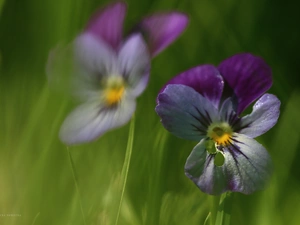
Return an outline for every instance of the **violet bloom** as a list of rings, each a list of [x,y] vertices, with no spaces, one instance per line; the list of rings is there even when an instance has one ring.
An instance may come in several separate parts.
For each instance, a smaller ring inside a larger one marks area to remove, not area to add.
[[[99,11],[92,17],[84,31],[75,39],[73,48],[74,52],[76,77],[77,87],[75,91],[78,97],[84,101],[65,120],[60,131],[60,137],[62,141],[68,145],[91,141],[97,138],[107,131],[121,126],[128,122],[132,116],[136,107],[136,98],[143,92],[147,85],[149,76],[151,58],[160,52],[178,37],[186,27],[188,20],[184,14],[173,12],[162,14],[153,15],[142,20],[138,26],[139,30],[134,32],[124,39],[122,37],[123,22],[126,11],[126,4],[123,2],[116,2]],[[142,34],[147,36],[147,45]]]
[[[193,68],[171,79],[158,97],[158,104],[155,110],[161,118],[161,122],[166,129],[178,137],[199,142],[192,151],[185,164],[186,175],[205,193],[217,195],[227,191],[239,192],[249,194],[264,187],[271,173],[271,160],[265,148],[253,138],[263,134],[275,125],[279,116],[280,101],[273,94],[264,94],[270,87],[272,83],[271,70],[261,58],[246,53],[232,56],[221,63],[217,68],[212,65],[204,65]],[[257,99],[254,105],[252,113],[240,118],[240,114]],[[224,83],[226,88],[224,92]]]

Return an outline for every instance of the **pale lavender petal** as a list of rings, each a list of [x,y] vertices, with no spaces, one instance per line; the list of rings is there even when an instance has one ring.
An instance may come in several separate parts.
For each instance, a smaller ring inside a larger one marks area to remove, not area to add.
[[[226,122],[234,129],[240,123],[240,119],[236,113],[234,107],[233,99],[232,98],[228,98],[224,100],[220,109],[220,112],[219,110],[221,120]]]
[[[256,56],[254,56],[248,53],[241,53],[233,56],[223,61],[218,67],[220,72],[224,79],[228,84],[231,89],[233,89],[235,95],[237,99],[237,113],[238,115],[254,101],[264,93],[271,87],[272,83],[271,70],[269,66],[264,62],[264,60]]]
[[[155,56],[163,50],[175,40],[185,29],[188,23],[188,18],[185,14],[178,12],[172,12],[168,13],[155,14],[146,18],[140,23],[139,27],[145,35],[149,43],[150,53],[151,51],[152,56]]]
[[[169,84],[165,89],[158,97],[158,104],[156,108],[157,114],[161,117],[161,121],[164,127],[173,134],[178,137],[190,140],[200,141],[206,134],[208,126],[213,122],[219,120],[217,109],[213,106],[211,102],[202,96],[197,92],[193,89],[187,86],[183,85]]]
[[[141,34],[135,34],[130,36],[124,44],[120,50],[118,59],[119,61],[120,70],[125,80],[128,85],[128,87],[134,96],[138,96],[143,92],[147,85],[149,77],[150,67],[150,55],[148,51],[147,46],[142,37]]]
[[[227,181],[224,173],[222,167],[214,166],[214,156],[208,153],[205,148],[205,144],[206,140],[202,139],[195,147],[192,151],[187,160],[185,166],[185,172],[186,176],[194,182],[200,189],[202,191],[206,193],[216,195],[222,193],[226,191],[226,185]]]
[[[98,38],[103,40],[115,50],[118,50],[122,39],[123,25],[124,18],[126,13],[127,5],[123,2],[116,2],[105,7],[97,11],[91,18],[87,26],[85,31],[93,34]]]
[[[229,191],[240,192],[246,194],[250,194],[255,191],[264,189],[267,182],[268,182],[272,172],[272,166],[271,159],[268,153],[264,147],[259,143],[255,140],[245,135],[241,134],[234,133],[232,140],[232,145],[224,148],[225,162],[223,166],[224,172],[228,178],[228,184],[227,188]]]
[[[220,99],[222,94],[224,82],[222,77],[217,69],[212,65],[201,65],[203,66],[198,66],[190,69],[186,71],[171,79],[165,86],[169,84],[182,84],[191,87],[203,96],[211,101],[214,106],[218,109]],[[163,87],[161,91],[163,91],[165,87]]]
[[[254,138],[263,134],[273,127],[277,122],[280,112],[280,103],[279,99],[275,96],[271,94],[265,94],[254,104],[252,113],[242,118],[239,124],[239,128],[238,128],[237,132],[244,134],[250,137]]]
[[[60,138],[65,144],[70,145],[78,144],[92,141],[96,139],[102,135],[106,132],[110,130],[121,126],[127,123],[130,119],[135,111],[136,103],[134,99],[128,96],[125,96],[120,104],[116,106],[108,108],[102,104],[98,101],[88,102],[81,105],[76,108],[65,120],[60,130]]]
[[[74,44],[75,54],[75,58],[79,66],[86,76],[92,76],[95,78],[101,79],[101,77],[119,73],[117,65],[117,57],[116,53],[112,49],[112,48],[100,39],[97,39],[92,35],[88,33],[84,33],[77,37]]]
[[[265,148],[253,139],[241,134],[234,133],[231,143],[233,144],[222,149],[225,159],[223,166],[216,166],[214,163],[214,155],[206,153],[204,141],[200,142],[193,150],[187,161],[185,166],[186,174],[202,191],[209,194],[218,195],[227,191],[240,192],[246,194],[250,194],[256,191],[264,188],[270,177],[272,169],[271,160]]]

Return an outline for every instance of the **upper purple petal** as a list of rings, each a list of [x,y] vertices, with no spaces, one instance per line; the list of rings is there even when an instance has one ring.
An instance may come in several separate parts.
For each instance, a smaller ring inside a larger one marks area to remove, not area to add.
[[[272,75],[270,67],[261,58],[248,53],[242,53],[233,56],[225,60],[220,64],[218,68],[225,81],[226,81],[231,89],[233,89],[235,95],[237,99],[237,114],[239,114],[254,101],[264,93],[271,87],[272,83]]]
[[[163,50],[175,40],[185,29],[188,23],[188,18],[185,14],[178,12],[172,12],[168,13],[155,14],[144,19],[143,19],[139,25],[139,27],[146,36],[146,40],[148,40],[149,46],[150,51],[153,57],[155,56]]]
[[[254,138],[263,134],[273,127],[277,122],[280,112],[279,107],[280,109],[280,103],[279,99],[275,96],[271,94],[265,94],[254,104],[252,113],[242,118],[238,126],[238,131],[237,132],[244,134],[250,137]]]
[[[113,49],[117,50],[119,46],[122,39],[123,25],[124,18],[126,13],[127,5],[123,2],[117,2],[99,10],[93,15],[88,23],[86,28],[86,32],[89,32],[108,43]]]
[[[176,136],[185,139],[199,141],[203,138],[206,137],[207,129],[211,123],[219,120],[218,113],[217,109],[213,106],[211,102],[198,93],[190,87],[184,85],[176,84],[169,84],[165,89],[158,97],[158,104],[155,109],[157,113],[161,118],[161,122],[166,129]]]
[[[182,84],[191,87],[203,96],[211,101],[214,106],[218,108],[219,103],[222,93],[224,84],[223,79],[219,72],[214,66],[210,65],[201,65],[203,66],[198,66],[188,70],[171,79],[161,90],[162,92],[168,84]]]

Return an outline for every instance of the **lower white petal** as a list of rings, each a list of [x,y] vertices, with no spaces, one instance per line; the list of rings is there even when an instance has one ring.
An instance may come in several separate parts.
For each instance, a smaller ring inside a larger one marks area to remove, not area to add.
[[[70,145],[82,143],[92,141],[94,140],[106,132],[110,130],[121,126],[127,123],[130,119],[135,111],[136,105],[135,99],[129,96],[124,96],[121,102],[117,105],[112,107],[108,107],[98,101],[93,101],[85,103],[77,107],[65,120],[60,130],[60,138],[65,144]]]

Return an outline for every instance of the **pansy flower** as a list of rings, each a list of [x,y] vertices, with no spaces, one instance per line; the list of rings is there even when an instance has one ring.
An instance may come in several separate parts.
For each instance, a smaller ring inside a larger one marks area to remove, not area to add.
[[[235,55],[225,60],[217,67],[210,65],[198,66],[182,73],[169,81],[158,96],[158,103],[156,110],[164,127],[177,137],[200,142],[194,147],[185,164],[185,174],[204,192],[210,194],[217,195],[227,191],[238,192],[249,194],[264,187],[271,173],[272,168],[270,156],[264,147],[253,138],[263,134],[275,125],[279,116],[280,102],[275,95],[265,93],[270,87],[272,83],[271,71],[267,64],[260,58],[247,53]],[[252,111],[249,115],[241,116],[244,110],[256,100]]]
[[[126,11],[126,5],[123,1],[111,4],[95,13],[84,30],[75,40],[73,44],[74,63],[75,67],[74,71],[74,80],[76,96],[83,101],[64,121],[60,131],[60,137],[63,142],[69,145],[92,141],[100,136],[107,131],[121,126],[128,122],[134,113],[136,106],[136,99],[145,89],[148,82],[150,67],[150,60],[165,48],[179,36],[186,27],[188,20],[187,16],[178,12],[172,12],[153,15],[145,18],[136,26],[137,28],[124,39],[122,35],[123,23]]]

